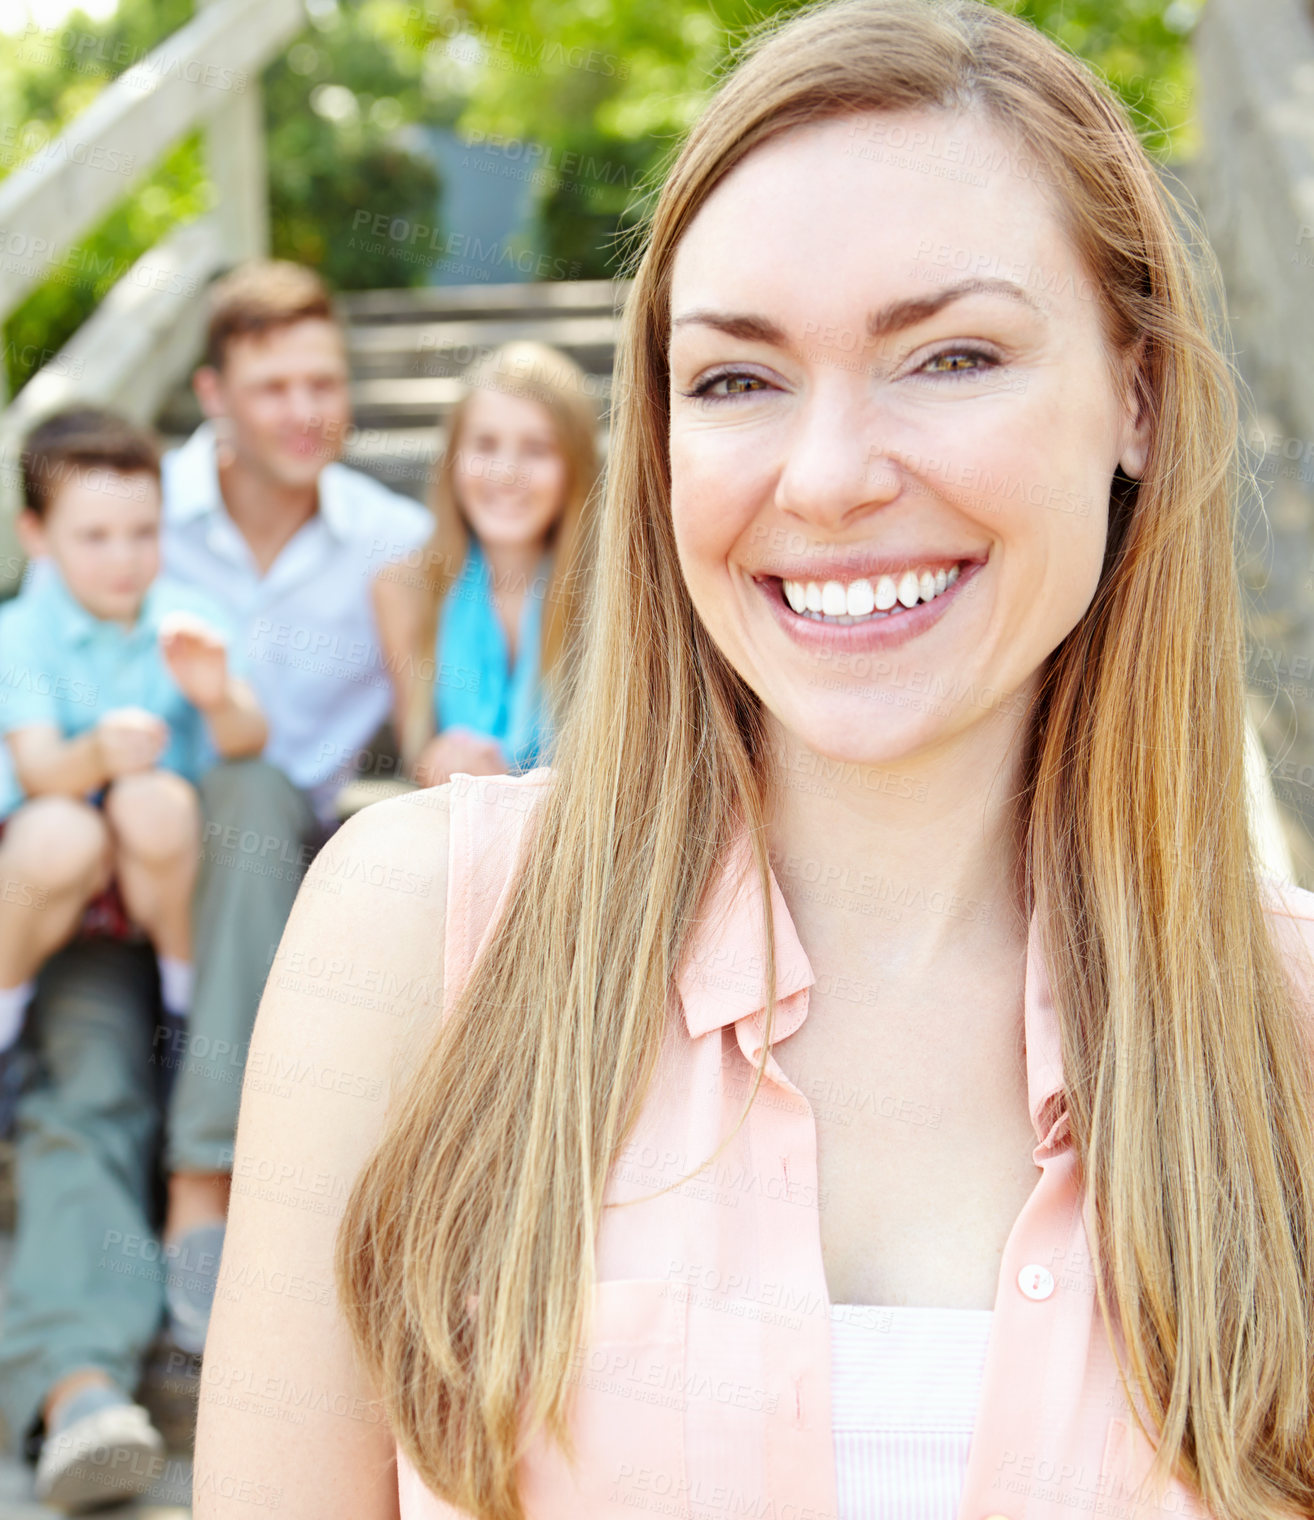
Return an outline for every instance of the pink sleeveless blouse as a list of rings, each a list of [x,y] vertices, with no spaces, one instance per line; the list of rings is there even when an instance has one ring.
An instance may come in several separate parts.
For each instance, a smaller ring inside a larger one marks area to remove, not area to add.
[[[733,1127],[762,1047],[763,907],[743,836],[712,885],[676,981],[659,1071],[635,1132],[610,1172],[605,1202],[646,1201],[602,1213],[591,1329],[577,1356],[573,1424],[578,1466],[540,1437],[521,1461],[521,1491],[528,1520],[839,1520],[832,1406],[831,1316],[819,1234],[816,1131],[811,1106],[769,1056],[764,1081],[744,1126],[714,1164],[669,1193],[646,1197],[699,1166]],[[1024,1039],[1037,1180],[1007,1239],[997,1286],[978,1405],[956,1520],[1068,1520],[1085,1514],[1113,1520],[1213,1520],[1176,1480],[1157,1495],[1145,1483],[1153,1452],[1125,1403],[1096,1303],[1086,1202],[1068,1134],[1059,1034],[1033,917],[1026,969]],[[457,777],[452,788],[445,983],[454,995],[504,907],[534,806],[552,776],[543,767],[516,777]],[[774,878],[778,1043],[806,1020],[813,974]],[[1269,909],[1292,956],[1314,949],[1314,893],[1269,882]],[[401,1520],[469,1520],[427,1489],[399,1446],[397,1463]]]

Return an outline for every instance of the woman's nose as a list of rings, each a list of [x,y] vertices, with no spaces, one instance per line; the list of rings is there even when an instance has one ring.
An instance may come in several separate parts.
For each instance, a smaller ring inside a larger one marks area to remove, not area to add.
[[[819,527],[831,529],[847,526],[856,518],[893,500],[902,488],[902,473],[893,454],[891,421],[869,395],[838,397],[833,390],[819,391],[806,399],[796,415],[796,425],[786,441],[787,452],[778,478],[776,504],[782,512]]]

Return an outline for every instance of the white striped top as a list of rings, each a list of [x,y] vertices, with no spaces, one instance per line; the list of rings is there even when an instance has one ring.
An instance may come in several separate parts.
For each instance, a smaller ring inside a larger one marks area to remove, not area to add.
[[[936,1307],[832,1305],[832,1390],[839,1520],[956,1520],[976,1414],[993,1311]]]

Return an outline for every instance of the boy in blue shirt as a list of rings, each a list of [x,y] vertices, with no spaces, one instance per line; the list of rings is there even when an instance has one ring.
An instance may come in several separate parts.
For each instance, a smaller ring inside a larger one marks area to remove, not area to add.
[[[200,849],[200,818],[194,783],[214,759],[259,753],[267,726],[247,685],[229,671],[222,614],[195,593],[159,580],[159,459],[151,436],[109,412],[81,408],[56,414],[34,429],[24,448],[25,507],[18,524],[22,546],[38,565],[21,594],[0,611],[0,731],[8,743],[14,776],[0,795],[0,879],[15,890],[0,893],[0,1051],[17,1037],[36,970],[76,931],[88,903],[114,879],[127,914],[150,937],[158,954],[165,1011],[186,1016],[190,981],[190,903]]]
[[[0,768],[0,1066],[19,1037],[39,967],[85,925],[89,905],[116,910],[150,939],[158,960],[162,1003],[175,1021],[187,1018],[191,989],[191,906],[201,847],[201,817],[195,782],[215,760],[258,754],[266,741],[266,722],[247,683],[234,674],[225,642],[226,616],[197,593],[159,579],[160,475],[157,447],[150,434],[108,411],[83,407],[55,414],[30,433],[23,450],[24,509],[18,521],[20,539],[33,564],[21,594],[0,608],[0,725],[11,764]],[[88,1441],[138,1444],[144,1456],[163,1449],[144,1412],[101,1378],[67,1401],[71,1417],[84,1419]],[[62,1503],[63,1473],[37,1471],[41,1496]]]

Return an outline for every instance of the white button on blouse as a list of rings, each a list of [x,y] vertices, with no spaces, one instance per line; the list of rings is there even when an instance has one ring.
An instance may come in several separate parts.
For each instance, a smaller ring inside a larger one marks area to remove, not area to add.
[[[1038,1301],[1049,1298],[1054,1290],[1055,1282],[1052,1274],[1044,1265],[1028,1264],[1022,1268],[1018,1275],[1018,1284],[1023,1294],[1030,1299]]]

